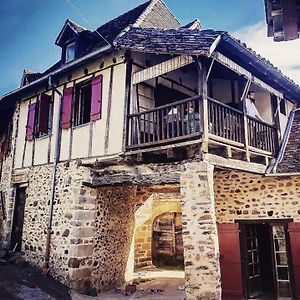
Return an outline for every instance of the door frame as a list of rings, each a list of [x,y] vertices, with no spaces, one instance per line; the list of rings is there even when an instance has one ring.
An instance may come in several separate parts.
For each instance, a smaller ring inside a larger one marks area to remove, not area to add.
[[[289,218],[285,219],[246,219],[248,220],[242,219],[238,219],[233,222],[239,224],[240,241],[241,263],[242,277],[243,291],[243,295],[244,299],[248,299],[248,289],[247,278],[245,270],[246,269],[245,264],[245,257],[246,253],[245,246],[245,239],[241,230],[241,226],[249,225],[262,224],[267,224],[270,226],[277,223],[284,224],[286,225],[288,230],[288,223],[293,222],[293,218]],[[291,289],[292,299],[294,299],[295,292],[294,283],[294,278],[293,274],[292,261],[290,241],[288,231],[286,236],[286,240],[287,252],[289,264],[290,281]],[[272,263],[273,267],[272,271],[275,281],[275,275],[274,262],[275,258],[272,250]],[[273,282],[275,289],[277,295],[277,286],[276,282]],[[273,248],[273,241],[271,236],[271,245]]]
[[[20,190],[24,190],[24,198],[23,217],[22,227],[21,242],[21,247],[22,245],[23,228],[24,224],[25,217],[26,197],[26,190],[28,186],[27,184],[23,184],[15,186],[13,199],[14,197],[13,206],[11,222],[10,231],[9,245],[9,249],[12,250],[14,246],[13,244],[12,246],[12,237],[15,225],[17,220],[16,211],[19,205],[20,205],[20,200],[17,198],[19,197],[18,194]]]

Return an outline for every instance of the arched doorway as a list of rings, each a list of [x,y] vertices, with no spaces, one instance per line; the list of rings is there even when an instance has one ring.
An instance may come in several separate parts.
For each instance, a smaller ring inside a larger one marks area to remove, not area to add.
[[[158,268],[183,270],[184,268],[183,246],[182,231],[182,212],[167,212],[161,214],[155,218],[153,222],[152,241],[152,263]]]

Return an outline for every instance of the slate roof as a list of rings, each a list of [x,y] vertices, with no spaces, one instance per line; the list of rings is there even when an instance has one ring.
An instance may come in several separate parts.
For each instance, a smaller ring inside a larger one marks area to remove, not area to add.
[[[192,29],[197,29],[201,30],[202,28],[200,21],[197,19],[194,20],[183,26],[181,26],[181,28]]]
[[[97,34],[97,32],[101,34],[108,42],[112,43],[117,36],[118,35],[126,28],[129,26],[134,24],[135,22],[145,10],[149,5],[152,1],[148,1],[144,3],[125,13],[112,20],[111,20],[99,27],[93,32]]]
[[[285,144],[283,143],[282,147],[283,152],[281,157],[278,157],[279,161],[278,167],[275,171],[278,173],[300,173],[300,143],[299,139],[300,131],[300,111],[296,111],[295,113],[290,116],[292,124],[290,128],[285,134],[287,136],[287,140]]]
[[[208,54],[210,48],[215,41],[217,37],[225,33],[224,31],[202,30],[197,29],[193,30],[184,28],[163,30],[151,28],[132,28],[126,33],[115,40],[114,45],[123,49],[129,49],[144,52],[152,53],[175,54],[204,55]]]

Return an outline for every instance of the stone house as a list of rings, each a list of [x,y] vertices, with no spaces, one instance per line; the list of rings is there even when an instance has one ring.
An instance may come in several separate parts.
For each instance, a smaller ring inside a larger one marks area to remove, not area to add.
[[[152,267],[160,256],[184,263],[187,299],[268,299],[300,299],[300,176],[297,157],[299,122],[296,107],[300,100],[300,88],[267,61],[226,32],[203,29],[197,19],[183,27],[161,0],[151,0],[112,20],[92,32],[67,19],[55,42],[62,50],[61,60],[42,74],[24,70],[20,88],[0,97],[1,170],[0,175],[0,244],[3,249],[20,251],[29,262],[43,268],[56,278],[83,293],[95,288],[99,292],[118,286],[126,280],[132,279],[134,271]],[[249,90],[255,91],[257,109],[263,121],[247,114],[245,100]],[[293,170],[289,167],[291,151],[293,154]]]

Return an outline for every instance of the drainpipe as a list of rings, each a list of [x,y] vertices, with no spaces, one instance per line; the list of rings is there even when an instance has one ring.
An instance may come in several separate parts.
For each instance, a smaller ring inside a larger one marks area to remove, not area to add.
[[[280,149],[277,157],[273,167],[272,173],[276,173],[277,171],[278,166],[282,159],[289,139],[290,133],[294,118],[296,112],[300,110],[300,108],[296,108],[290,113],[287,126],[286,127]],[[267,172],[268,173],[271,171]]]
[[[53,85],[51,76],[49,76],[49,84],[53,89],[53,90],[59,94],[59,99],[57,113],[57,117],[55,123],[56,127],[55,144],[54,153],[54,157],[52,169],[51,184],[51,190],[49,207],[48,218],[48,223],[46,233],[46,241],[45,262],[44,269],[44,273],[47,274],[49,270],[50,247],[51,236],[52,232],[52,225],[53,213],[55,193],[55,187],[56,177],[57,165],[59,160],[60,144],[61,132],[60,127],[61,117],[61,113],[62,99],[63,95]]]

